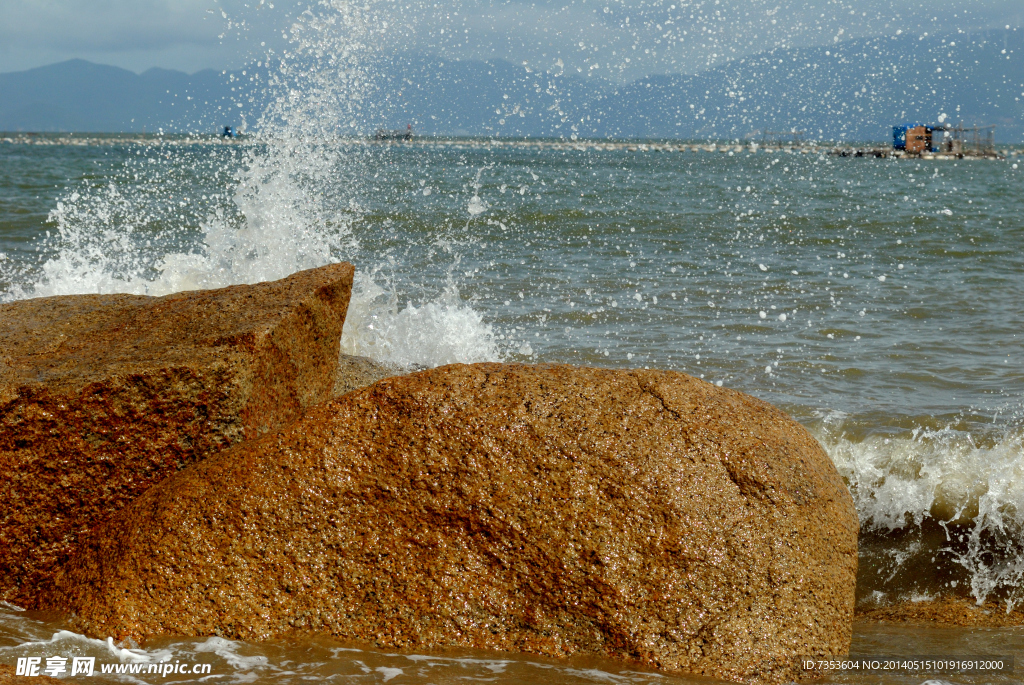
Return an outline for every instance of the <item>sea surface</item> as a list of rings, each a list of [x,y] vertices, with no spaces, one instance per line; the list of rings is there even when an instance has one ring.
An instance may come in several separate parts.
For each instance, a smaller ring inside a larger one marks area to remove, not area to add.
[[[1001,612],[1024,605],[1024,173],[1019,154],[996,160],[834,158],[819,148],[762,149],[730,142],[608,144],[602,141],[416,140],[411,143],[373,143],[359,96],[372,81],[372,20],[341,0],[301,16],[293,34],[300,60],[283,59],[267,87],[278,94],[243,139],[224,140],[211,136],[0,136],[0,302],[48,295],[121,292],[157,294],[282,278],[296,271],[346,259],[357,266],[356,281],[341,350],[412,368],[491,360],[673,369],[755,395],[787,410],[820,440],[853,493],[862,524],[857,606],[862,610],[953,595]],[[0,608],[0,664],[25,656],[91,656],[121,664],[157,661],[209,662],[219,682],[353,682],[696,683],[607,662],[474,653],[393,654],[324,640],[251,645],[221,640],[170,640],[137,651],[70,633],[59,616],[32,614],[4,604]],[[882,656],[1016,655],[1019,675],[910,675],[856,672],[829,676],[828,683],[1011,683],[1024,681],[1024,628],[916,628],[858,621],[852,651]],[[122,682],[155,682],[166,678],[125,674],[95,677]]]

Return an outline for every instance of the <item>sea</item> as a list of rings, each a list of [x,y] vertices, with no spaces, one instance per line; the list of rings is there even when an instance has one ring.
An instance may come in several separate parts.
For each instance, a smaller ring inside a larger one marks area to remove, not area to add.
[[[332,22],[313,12],[295,40],[332,58],[283,61],[266,86],[279,94],[244,136],[229,139],[203,134],[0,134],[0,302],[52,295],[126,292],[150,295],[270,280],[335,261],[351,261],[358,271],[340,350],[411,369],[485,361],[672,369],[748,393],[785,409],[820,441],[853,494],[861,522],[858,610],[956,597],[1004,613],[1024,606],[1024,167],[1024,156],[1004,145],[1002,159],[882,159],[833,156],[825,145],[762,147],[743,141],[617,141],[478,138],[373,141],[357,96],[373,76],[362,19],[349,13]],[[95,682],[305,682],[694,683],[711,681],[650,672],[625,663],[472,652],[396,653],[319,638],[261,644],[173,638],[141,647],[88,638],[68,630],[64,618],[0,604],[0,664],[31,656],[93,656],[99,664],[208,663],[212,675],[97,674]],[[845,670],[827,675],[822,683],[1024,683],[1024,628],[928,626],[857,621],[852,653],[911,658],[929,655],[1017,657],[1016,674]]]

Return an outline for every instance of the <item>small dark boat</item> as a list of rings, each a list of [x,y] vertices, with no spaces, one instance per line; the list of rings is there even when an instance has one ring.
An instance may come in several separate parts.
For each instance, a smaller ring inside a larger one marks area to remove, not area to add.
[[[374,141],[411,141],[414,137],[411,125],[410,123],[405,130],[398,129],[394,130],[378,129],[375,134]]]

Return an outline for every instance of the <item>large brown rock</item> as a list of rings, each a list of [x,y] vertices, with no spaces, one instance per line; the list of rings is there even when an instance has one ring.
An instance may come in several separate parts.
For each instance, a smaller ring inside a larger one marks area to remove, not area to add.
[[[0,599],[31,606],[36,587],[73,548],[78,537],[170,474],[245,438],[252,438],[298,418],[306,408],[332,397],[342,327],[350,296],[353,268],[347,263],[302,272],[277,282],[155,297],[120,295],[91,295],[42,298],[0,305],[0,526]]]
[[[582,653],[632,660],[655,668],[772,683],[798,676],[793,656],[847,652],[854,604],[858,521],[851,497],[826,454],[802,427],[768,403],[676,373],[484,364],[451,366],[384,380],[318,407],[291,426],[198,463],[151,490],[90,537],[88,548],[56,575],[45,605],[76,614],[75,625],[91,636],[144,639],[164,634],[262,640],[294,633],[318,633],[390,647],[464,646],[561,656]]]

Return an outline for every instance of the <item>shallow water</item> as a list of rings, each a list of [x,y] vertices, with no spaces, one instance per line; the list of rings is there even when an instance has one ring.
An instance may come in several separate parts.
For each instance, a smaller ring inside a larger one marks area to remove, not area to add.
[[[552,659],[534,655],[472,650],[441,650],[398,653],[321,637],[253,644],[222,639],[164,639],[142,649],[118,647],[65,630],[59,618],[30,612],[20,612],[0,603],[0,663],[16,664],[19,657],[44,657],[60,655],[70,660],[76,657],[94,657],[95,670],[90,682],[225,682],[281,684],[308,682],[356,683],[418,683],[495,682],[512,685],[543,682],[559,685],[615,684],[622,685],[708,685],[726,682],[709,678],[658,673],[627,663],[595,658]],[[1004,671],[985,674],[959,674],[953,671],[919,673],[848,670],[818,677],[811,682],[850,685],[919,685],[923,683],[958,685],[1008,685],[1021,682],[1018,666],[1024,658],[1024,628],[955,628],[889,625],[860,621],[855,623],[851,654],[866,657],[977,657],[985,654],[1005,658]],[[169,673],[165,676],[145,672],[153,664],[184,664],[189,670],[199,664],[209,664],[209,674]],[[129,672],[134,664],[142,674],[114,673],[118,666]],[[106,664],[110,673],[99,672]]]

